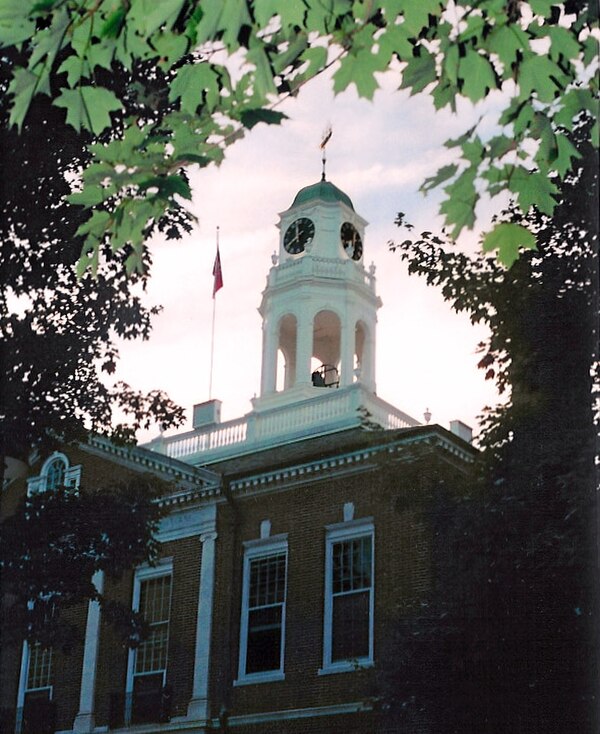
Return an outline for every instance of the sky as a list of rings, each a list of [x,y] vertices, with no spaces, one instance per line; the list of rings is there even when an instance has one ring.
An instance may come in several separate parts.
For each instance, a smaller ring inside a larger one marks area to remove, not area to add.
[[[494,388],[477,368],[477,344],[488,336],[484,327],[471,325],[467,315],[454,313],[439,291],[409,273],[400,256],[389,251],[388,241],[406,237],[393,223],[400,210],[418,230],[440,231],[443,223],[437,212],[440,196],[423,196],[418,190],[423,180],[452,159],[452,151],[442,146],[446,139],[460,135],[487,110],[465,103],[457,114],[435,111],[429,97],[398,91],[398,77],[391,72],[380,77],[381,88],[372,101],[360,100],[353,87],[334,98],[329,77],[316,78],[278,108],[289,117],[280,126],[259,124],[228,149],[222,165],[192,171],[193,211],[199,223],[183,240],[168,242],[157,238],[150,243],[154,260],[152,279],[145,297],[148,303],[164,306],[148,342],[123,343],[118,376],[141,390],[162,389],[189,412],[185,430],[191,428],[191,406],[209,399],[213,271],[218,225],[224,286],[216,296],[214,357],[212,397],[222,401],[222,421],[238,418],[251,410],[250,399],[260,391],[262,322],[257,310],[279,239],[278,214],[290,206],[298,190],[319,180],[321,172],[320,139],[329,123],[334,132],[327,148],[327,178],[350,196],[356,211],[368,221],[364,244],[364,266],[376,263],[377,291],[384,304],[378,313],[377,342],[377,395],[420,421],[429,407],[433,422],[448,428],[450,420],[459,419],[475,428],[483,407],[498,401]],[[456,246],[467,251],[476,250],[478,235],[489,223],[492,207],[483,201],[474,232],[462,234]],[[157,429],[139,437],[144,441],[159,433]]]

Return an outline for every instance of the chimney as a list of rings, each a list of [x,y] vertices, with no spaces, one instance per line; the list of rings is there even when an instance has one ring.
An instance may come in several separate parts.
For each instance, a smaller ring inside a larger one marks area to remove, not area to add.
[[[193,428],[197,429],[206,427],[220,423],[221,417],[221,409],[222,401],[215,399],[210,400],[193,406]]]
[[[450,421],[450,431],[468,443],[472,443],[473,437],[473,433],[472,428],[463,422],[459,420]]]

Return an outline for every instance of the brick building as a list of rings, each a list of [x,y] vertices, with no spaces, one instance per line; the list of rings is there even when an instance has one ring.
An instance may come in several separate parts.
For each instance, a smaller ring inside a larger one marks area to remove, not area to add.
[[[0,703],[7,731],[25,734],[52,732],[186,732],[231,731],[247,734],[274,732],[396,732],[386,711],[390,688],[399,685],[394,673],[398,621],[411,615],[432,592],[435,574],[426,509],[428,467],[442,467],[450,479],[464,475],[475,457],[466,427],[456,421],[452,431],[418,422],[376,396],[375,375],[377,298],[374,265],[367,272],[362,265],[365,221],[355,212],[350,197],[325,179],[301,190],[281,217],[279,254],[274,255],[260,309],[263,320],[263,358],[260,394],[248,416],[221,424],[218,400],[195,406],[193,430],[132,449],[118,448],[99,438],[42,459],[4,490],[2,511],[7,514],[23,492],[50,491],[59,484],[99,486],[109,477],[145,472],[173,482],[173,489],[163,500],[169,511],[160,526],[161,555],[157,566],[136,568],[117,583],[95,578],[108,594],[142,612],[150,624],[150,635],[135,651],[120,647],[94,602],[78,613],[83,642],[69,656],[22,643],[2,646]],[[419,473],[411,469],[416,453],[421,457]],[[414,732],[426,731],[426,722],[416,722]]]

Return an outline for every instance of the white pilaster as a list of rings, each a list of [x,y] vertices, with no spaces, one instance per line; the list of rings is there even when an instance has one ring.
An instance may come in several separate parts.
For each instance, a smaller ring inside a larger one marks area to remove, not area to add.
[[[210,645],[212,630],[213,604],[215,572],[215,545],[217,534],[214,530],[201,534],[200,538],[202,545],[200,579],[197,618],[195,655],[192,697],[188,706],[188,718],[195,720],[207,720],[209,713],[208,687],[209,679]]]
[[[82,674],[80,692],[79,710],[73,725],[73,731],[81,733],[93,732],[95,725],[95,712],[94,705],[100,631],[100,604],[96,601],[89,601],[84,648]],[[100,594],[103,589],[104,575],[101,570],[94,574],[92,582]]]

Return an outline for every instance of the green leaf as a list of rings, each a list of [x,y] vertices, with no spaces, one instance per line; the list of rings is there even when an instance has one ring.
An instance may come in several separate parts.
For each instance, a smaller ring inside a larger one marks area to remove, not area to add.
[[[275,95],[277,92],[273,78],[274,73],[271,68],[268,56],[262,46],[256,46],[248,51],[247,56],[248,61],[255,66],[254,83],[254,99],[260,103],[267,100],[270,95]]]
[[[554,0],[529,0],[529,4],[531,8],[535,14],[540,15],[545,18],[550,16],[552,5],[554,4]]]
[[[482,246],[483,252],[489,252],[494,250],[498,250],[498,260],[509,268],[518,259],[520,247],[532,250],[537,250],[536,238],[530,230],[519,224],[505,222],[496,224],[494,228],[484,236]]]
[[[458,82],[459,54],[458,45],[454,44],[454,45],[449,46],[444,57],[443,64],[443,70],[449,82],[456,86]]]
[[[72,88],[76,86],[80,81],[82,77],[87,78],[90,76],[90,68],[87,62],[75,55],[69,55],[60,66],[57,71],[58,74],[63,73],[67,73],[67,84]]]
[[[567,91],[561,98],[562,108],[555,114],[554,119],[555,123],[569,130],[572,130],[574,121],[583,110],[589,110],[593,112],[592,116],[597,117],[595,108],[597,104],[590,90],[588,89],[575,88]]]
[[[219,81],[218,75],[208,63],[204,62],[191,65],[182,66],[178,71],[169,91],[169,100],[174,101],[179,98],[182,111],[193,115],[203,100],[204,94],[206,104],[209,110],[215,110],[220,98]]]
[[[575,147],[565,135],[556,135],[557,153],[556,158],[554,161],[552,167],[562,179],[568,171],[570,171],[573,165],[573,159],[578,159],[582,157],[580,152]]]
[[[29,17],[29,9],[25,0],[3,0],[0,4],[0,47],[5,47],[18,44],[29,39],[32,35],[35,29],[35,23]]]
[[[107,18],[100,31],[100,38],[117,38],[119,35],[127,13],[127,6],[122,2]]]
[[[438,186],[454,176],[458,170],[458,166],[455,164],[450,164],[440,168],[434,176],[426,178],[419,190],[425,193]]]
[[[400,86],[401,89],[411,89],[411,96],[422,91],[427,85],[436,80],[436,74],[435,59],[433,55],[426,51],[421,53],[421,55],[410,60],[402,73],[402,82]]]
[[[307,49],[301,54],[301,60],[307,63],[307,67],[299,74],[295,77],[291,83],[293,89],[305,81],[313,77],[323,69],[327,62],[327,49],[322,46],[315,46]]]
[[[413,58],[413,44],[409,40],[409,35],[407,29],[402,25],[389,25],[378,39],[379,50],[378,54],[387,64],[391,59],[395,53],[401,61],[407,61]]]
[[[580,53],[580,46],[572,31],[560,26],[549,26],[547,32],[551,40],[550,56],[557,60],[561,55],[567,59],[577,58]]]
[[[510,73],[512,64],[516,61],[518,52],[521,52],[529,46],[529,39],[527,35],[517,24],[512,23],[505,25],[498,25],[494,27],[489,36],[487,42],[487,46],[490,52],[497,54],[500,60],[504,65],[506,71]]]
[[[169,69],[187,53],[189,43],[189,39],[184,35],[177,34],[167,31],[153,37],[153,44],[160,57],[159,64],[162,68]]]
[[[552,102],[562,87],[564,79],[564,74],[558,66],[546,56],[533,56],[524,60],[519,69],[518,81],[520,89],[520,98],[535,96],[543,102]]]
[[[477,52],[473,50],[469,50],[459,64],[458,73],[459,78],[463,79],[463,93],[474,103],[484,98],[490,90],[496,88],[496,79],[491,65],[487,59]]]
[[[504,135],[498,135],[488,141],[488,154],[491,159],[499,159],[515,148],[515,140]]]
[[[87,59],[92,70],[98,67],[100,67],[110,71],[112,67],[112,62],[115,50],[113,44],[109,45],[106,43],[95,43],[90,45],[87,50]]]
[[[102,202],[105,197],[105,190],[99,186],[86,186],[82,191],[73,193],[66,197],[68,202],[72,204],[88,207],[92,207]]]
[[[475,221],[475,207],[479,197],[475,187],[476,167],[472,167],[462,172],[458,178],[444,189],[447,199],[440,205],[440,212],[445,215],[446,223],[454,226],[450,236],[456,239],[464,227],[472,229]]]
[[[139,33],[142,37],[147,38],[164,26],[167,30],[172,27],[180,13],[186,0],[161,0],[158,2],[155,0],[135,0],[131,3],[131,7],[128,16],[128,23],[131,22],[133,29]]]
[[[192,194],[188,183],[181,175],[175,174],[165,176],[157,176],[146,179],[139,184],[139,190],[143,192],[151,188],[158,188],[157,196],[164,199],[168,199],[177,194],[188,200],[192,200]]]
[[[248,129],[252,129],[257,124],[262,122],[268,124],[280,124],[283,119],[287,119],[287,115],[281,112],[265,109],[250,109],[242,112],[241,117],[242,124]]]
[[[63,89],[61,95],[55,100],[54,105],[67,109],[67,123],[73,126],[78,132],[82,127],[98,135],[111,126],[110,112],[122,109],[122,105],[114,93],[102,87],[94,87],[87,85],[71,90]]]
[[[513,173],[510,180],[510,189],[518,195],[518,202],[520,207],[523,212],[527,212],[531,206],[535,207],[541,212],[550,215],[552,214],[556,205],[556,201],[552,196],[558,194],[558,190],[556,186],[549,178],[546,174],[536,171],[530,172],[523,168],[516,168]]]
[[[417,2],[410,0],[404,3],[403,7],[404,15],[404,26],[411,35],[418,35],[422,29],[429,27],[429,15],[438,16],[441,11],[441,3],[437,0],[418,0]]]
[[[9,94],[13,94],[14,98],[10,114],[9,121],[10,126],[16,125],[20,131],[34,94],[39,80],[37,75],[26,69],[21,68],[17,68],[14,73],[13,78],[8,89]]]
[[[375,92],[379,86],[377,81],[374,76],[375,72],[381,70],[380,62],[378,58],[371,52],[370,47],[359,51],[356,55],[349,54],[342,58],[340,66],[334,75],[334,93],[338,93],[344,90],[353,82],[360,96],[368,99],[372,99]]]

